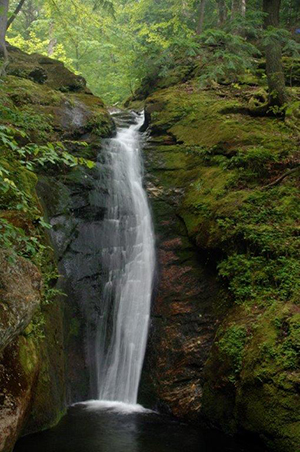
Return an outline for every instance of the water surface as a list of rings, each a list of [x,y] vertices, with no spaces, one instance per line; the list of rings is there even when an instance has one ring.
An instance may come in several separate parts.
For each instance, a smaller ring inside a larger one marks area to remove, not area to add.
[[[243,444],[227,438],[218,431],[208,431],[181,423],[170,417],[143,411],[142,407],[133,412],[126,408],[126,403],[119,407],[106,407],[96,402],[88,404],[79,404],[70,408],[67,414],[57,427],[47,431],[25,437],[18,442],[14,452],[264,452],[263,450],[253,446]]]

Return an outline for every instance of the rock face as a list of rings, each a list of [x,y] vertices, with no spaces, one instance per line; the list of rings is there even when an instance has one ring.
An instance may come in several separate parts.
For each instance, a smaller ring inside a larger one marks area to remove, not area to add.
[[[104,215],[106,190],[106,172],[101,166],[102,162],[100,152],[102,139],[113,134],[115,126],[101,100],[88,94],[72,94],[73,104],[64,104],[55,118],[62,134],[70,140],[81,140],[88,144],[79,149],[76,144],[71,150],[79,159],[84,158],[94,163],[94,167],[79,166],[64,174],[45,174],[39,179],[38,192],[52,228],[50,233],[58,263],[59,271],[61,275],[60,288],[67,296],[64,302],[64,321],[67,392],[67,403],[72,403],[96,397],[96,389],[92,387],[94,367],[93,350],[89,348],[93,340],[87,340],[87,335],[92,336],[96,333],[94,320],[97,315],[97,308],[101,291],[100,284],[101,269],[99,265],[101,249],[99,237],[101,221]]]
[[[165,185],[166,178],[175,179],[184,169],[184,163],[167,165],[163,161],[167,153],[170,157],[173,151],[167,145],[159,146],[155,145],[155,137],[151,137],[145,150],[145,163],[147,174],[147,187],[153,213],[157,244],[157,279],[148,349],[142,383],[142,397],[147,397],[147,390],[149,386],[154,388],[155,398],[161,407],[167,407],[177,416],[192,420],[199,419],[202,402],[202,395],[204,379],[203,370],[219,321],[219,315],[214,311],[222,291],[212,269],[205,265],[206,256],[198,252],[188,236],[186,228],[177,211],[184,194],[184,187],[169,187]]]
[[[146,115],[150,128],[149,145],[145,151],[148,190],[152,206],[158,249],[157,291],[154,297],[151,330],[142,383],[142,400],[152,400],[179,417],[195,421],[204,418],[228,433],[249,432],[262,440],[270,450],[298,452],[300,441],[300,403],[299,390],[300,374],[299,351],[299,273],[296,269],[299,253],[297,216],[299,216],[299,183],[295,171],[276,185],[271,182],[300,163],[296,150],[297,134],[289,107],[286,122],[270,117],[253,117],[251,99],[259,94],[261,87],[243,86],[242,91],[232,87],[217,86],[213,89],[200,89],[196,75],[190,74],[182,83],[151,85],[146,91]]]
[[[40,273],[36,267],[30,262],[20,257],[16,258],[15,262],[9,263],[9,253],[0,252],[0,295],[1,299],[0,312],[0,351],[4,349],[8,344],[28,326],[41,300],[41,295],[40,290],[42,282]]]
[[[60,288],[68,295],[64,302],[65,316],[64,330],[66,339],[65,346],[67,377],[67,397],[68,403],[72,403],[97,396],[90,384],[92,376],[94,362],[89,357],[91,341],[87,340],[87,334],[94,334],[94,321],[101,291],[100,282],[101,271],[100,262],[100,256],[101,250],[99,236],[104,209],[99,199],[101,191],[100,171],[97,167],[91,170],[77,168],[62,180],[55,177],[44,177],[40,179],[38,191],[45,204],[48,217],[53,227],[51,237],[59,263],[59,270],[62,277],[60,281]],[[104,192],[106,187],[102,187]]]

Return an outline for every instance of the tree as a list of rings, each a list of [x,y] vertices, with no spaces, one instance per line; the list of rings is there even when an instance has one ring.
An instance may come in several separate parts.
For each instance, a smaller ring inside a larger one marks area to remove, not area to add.
[[[285,105],[287,101],[287,97],[285,85],[285,80],[282,63],[282,56],[281,45],[273,30],[279,27],[279,19],[281,0],[263,0],[263,12],[265,13],[264,26],[266,32],[271,31],[273,36],[266,38],[265,52],[266,58],[266,69],[269,91],[269,102],[271,106],[277,106],[281,107]]]
[[[8,29],[16,18],[19,13],[21,10],[26,0],[20,0],[15,10],[9,19],[7,23],[7,29]]]
[[[9,0],[0,0],[0,56],[6,60],[7,58],[6,40],[5,42],[8,18],[8,14]]]
[[[226,22],[227,18],[227,8],[225,0],[217,0],[218,12],[218,25],[221,26]]]
[[[233,19],[239,16],[241,16],[245,17],[246,11],[246,0],[232,0],[232,5],[231,16]]]
[[[204,20],[205,10],[206,0],[200,0],[200,4],[199,17],[197,27],[197,34],[199,35],[201,34],[203,30],[203,26]]]
[[[6,69],[8,62],[8,54],[6,46],[6,34],[7,30],[17,16],[26,0],[20,0],[15,10],[10,19],[8,19],[9,0],[0,0],[0,57],[4,59],[2,66],[0,70],[0,74],[1,76],[5,74]]]

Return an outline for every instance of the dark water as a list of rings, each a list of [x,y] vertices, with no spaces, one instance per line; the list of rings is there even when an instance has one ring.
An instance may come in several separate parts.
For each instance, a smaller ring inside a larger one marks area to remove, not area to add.
[[[152,413],[142,413],[120,414],[101,409],[88,409],[83,405],[78,405],[71,408],[58,426],[50,430],[23,438],[17,443],[14,452],[251,452],[264,452],[263,450],[252,446],[234,442],[216,431],[206,431],[183,424],[168,417]]]

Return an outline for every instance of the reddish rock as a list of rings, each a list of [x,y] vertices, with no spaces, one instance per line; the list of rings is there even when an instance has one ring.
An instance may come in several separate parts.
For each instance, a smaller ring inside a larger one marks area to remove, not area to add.
[[[151,329],[141,387],[142,398],[151,397],[160,405],[179,417],[194,420],[200,417],[203,384],[204,380],[203,369],[216,332],[217,322],[214,306],[220,296],[220,288],[213,271],[209,269],[188,238],[177,211],[183,191],[181,190],[174,191],[164,187],[167,170],[152,171],[151,161],[160,159],[160,153],[167,152],[154,145],[146,149],[146,167],[148,167],[148,178],[147,185],[152,208],[157,242],[157,254],[158,264],[156,293],[153,303]]]

